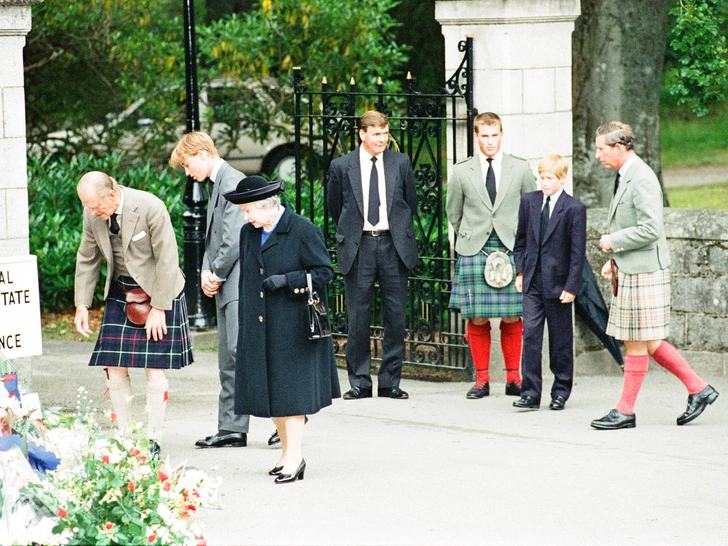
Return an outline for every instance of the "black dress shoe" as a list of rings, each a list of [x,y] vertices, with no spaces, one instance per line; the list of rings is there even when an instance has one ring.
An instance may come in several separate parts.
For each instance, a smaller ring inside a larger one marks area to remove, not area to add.
[[[689,394],[687,408],[685,412],[677,418],[677,425],[681,426],[692,421],[702,413],[708,405],[712,404],[717,398],[719,394],[714,388],[709,385],[699,393],[691,395]]]
[[[507,382],[505,389],[505,396],[521,396],[521,387],[518,383],[514,382]]]
[[[489,383],[485,382],[479,386],[477,382],[466,394],[466,398],[471,399],[479,399],[484,397],[489,396],[490,392]]]
[[[513,401],[513,406],[519,409],[537,410],[540,406],[540,400],[529,396],[524,396],[514,402]]]
[[[591,422],[593,428],[605,430],[612,430],[626,428],[635,428],[636,424],[636,418],[635,414],[628,415],[620,412],[615,409],[613,409],[602,418]]]
[[[556,397],[552,399],[551,403],[549,404],[549,408],[552,410],[564,410],[566,401],[565,397],[561,396],[556,396]]]
[[[287,483],[296,481],[298,479],[303,480],[306,467],[305,459],[304,461],[303,458],[297,470],[292,474],[278,474],[273,483]]]
[[[373,390],[361,387],[355,386],[350,389],[350,390],[343,394],[343,400],[354,400],[359,399],[368,398],[372,397],[372,391]]]
[[[194,445],[201,448],[234,447],[243,447],[247,446],[247,434],[238,432],[219,432],[214,435],[206,437],[205,439],[199,440]]]
[[[408,399],[409,397],[408,393],[402,390],[398,387],[379,387],[378,390],[378,397],[385,397],[395,399]]]
[[[276,466],[274,467],[268,471],[268,474],[271,476],[277,476],[281,473],[283,466]]]

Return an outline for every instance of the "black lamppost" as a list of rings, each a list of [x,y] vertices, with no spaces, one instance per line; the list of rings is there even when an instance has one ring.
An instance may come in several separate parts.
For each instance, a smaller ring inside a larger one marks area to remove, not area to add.
[[[206,209],[208,194],[206,187],[188,176],[184,200],[187,210],[183,213],[184,269],[186,279],[185,290],[191,329],[202,330],[215,327],[215,308],[213,299],[202,295],[200,280],[201,268],[204,251],[206,219]],[[186,132],[199,130],[200,126],[196,57],[197,57],[193,0],[183,0],[186,85]]]

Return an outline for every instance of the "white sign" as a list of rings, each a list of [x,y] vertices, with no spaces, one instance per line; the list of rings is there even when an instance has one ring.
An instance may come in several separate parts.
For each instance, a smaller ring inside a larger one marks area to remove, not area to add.
[[[42,354],[41,316],[40,312],[39,291],[36,256],[30,255],[20,257],[0,258],[0,350],[8,359],[12,359]]]

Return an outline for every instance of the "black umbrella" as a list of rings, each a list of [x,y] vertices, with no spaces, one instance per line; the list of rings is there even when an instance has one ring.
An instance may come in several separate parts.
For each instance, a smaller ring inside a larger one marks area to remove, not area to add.
[[[589,263],[585,260],[580,290],[575,299],[575,305],[576,313],[597,336],[608,350],[619,365],[623,368],[623,359],[618,342],[613,336],[606,334],[606,329],[609,312]]]

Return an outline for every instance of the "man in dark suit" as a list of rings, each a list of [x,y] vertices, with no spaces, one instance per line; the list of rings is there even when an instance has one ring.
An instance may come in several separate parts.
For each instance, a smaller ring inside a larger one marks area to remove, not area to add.
[[[404,345],[408,272],[417,265],[418,257],[413,221],[417,200],[413,169],[408,156],[386,149],[389,142],[389,122],[385,115],[376,111],[368,111],[359,119],[360,148],[334,160],[330,166],[328,188],[328,209],[336,224],[337,255],[339,271],[344,275],[348,325],[346,359],[351,389],[342,396],[348,400],[372,397],[370,337],[370,316],[374,285],[378,281],[381,293],[384,330],[383,353],[378,378],[378,396],[399,399],[408,399],[408,394],[399,387],[405,351]]]
[[[210,196],[208,201],[205,246],[201,276],[201,289],[206,296],[215,298],[218,335],[218,362],[221,387],[218,404],[218,433],[197,441],[195,445],[202,448],[219,447],[243,447],[247,445],[247,433],[249,429],[249,415],[235,415],[234,408],[234,391],[236,352],[238,336],[238,289],[240,268],[239,255],[239,234],[244,221],[244,216],[239,208],[224,198],[223,194],[235,190],[239,181],[245,178],[244,174],[234,169],[221,158],[210,136],[203,132],[195,131],[184,135],[173,150],[170,161],[172,167],[182,166],[186,174],[199,182],[210,181]]]
[[[554,375],[554,383],[552,387],[550,409],[563,410],[572,390],[574,364],[572,303],[578,293],[585,261],[586,243],[586,206],[562,190],[568,170],[566,159],[553,153],[542,160],[538,167],[541,190],[524,194],[521,199],[514,250],[517,274],[516,289],[523,294],[523,350],[521,362],[522,385],[521,398],[513,403],[515,408],[531,410],[539,408],[542,390],[541,364],[544,323],[548,323],[550,368]]]

